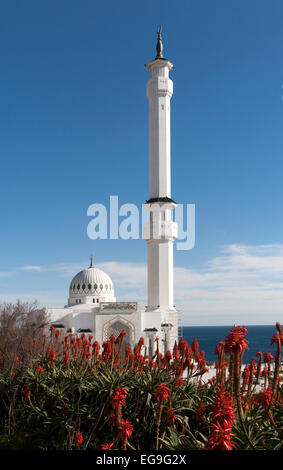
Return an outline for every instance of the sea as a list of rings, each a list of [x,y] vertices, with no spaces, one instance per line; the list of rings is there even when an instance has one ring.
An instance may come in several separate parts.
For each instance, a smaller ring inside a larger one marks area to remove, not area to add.
[[[220,340],[225,340],[233,326],[231,326],[183,326],[181,336],[191,345],[195,336],[199,344],[199,350],[203,350],[205,353],[206,362],[214,362],[219,359],[215,353],[215,349]],[[272,336],[277,333],[276,326],[274,325],[241,325],[248,329],[246,339],[248,343],[248,350],[245,350],[243,358],[243,363],[249,363],[253,357],[257,362],[256,352],[261,351],[264,355],[267,350],[274,356],[276,352],[276,344],[270,345]]]

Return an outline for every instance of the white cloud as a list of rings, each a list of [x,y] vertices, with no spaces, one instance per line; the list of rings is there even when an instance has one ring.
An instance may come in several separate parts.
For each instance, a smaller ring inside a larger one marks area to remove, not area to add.
[[[67,277],[74,275],[82,269],[82,266],[84,266],[87,264],[85,262],[81,263],[77,262],[75,263],[69,262],[65,262],[67,263],[60,263],[52,265],[46,266],[32,265],[28,265],[18,268],[21,270],[33,272],[53,272],[62,274],[62,275]]]
[[[131,290],[146,286],[147,269],[145,264],[139,263],[134,263],[106,262],[97,265],[97,267],[105,271],[112,278],[116,285],[123,289],[127,288]]]
[[[268,245],[254,246],[230,245],[222,248],[219,255],[208,262],[207,266],[200,270],[189,270],[181,268],[175,268],[175,275],[176,285],[175,292],[176,303],[182,306],[185,324],[265,324],[274,323],[283,319],[283,245]]]
[[[213,269],[237,272],[250,271],[253,273],[263,272],[265,274],[272,273],[282,275],[283,249],[283,245],[263,245],[255,246],[233,245],[229,245],[222,248],[221,255],[213,259],[210,263],[211,268]]]
[[[220,325],[243,324],[269,324],[283,321],[283,245],[265,245],[253,246],[232,244],[221,248],[217,256],[209,260],[204,267],[197,269],[191,269],[184,267],[175,267],[175,303],[177,308],[183,310],[183,325],[205,325],[216,324]],[[114,283],[117,300],[138,300],[142,306],[147,303],[146,263],[135,263],[110,261],[96,265],[110,275]],[[70,278],[88,264],[83,263],[64,263],[47,266],[26,266],[24,271],[53,272]],[[38,299],[41,304],[54,307],[65,305],[68,292],[42,291],[25,294],[25,298]]]
[[[247,246],[234,244],[220,248],[219,254],[207,262],[206,266],[200,269],[191,269],[183,267],[175,267],[174,273],[175,281],[175,306],[183,311],[183,323],[189,325],[198,325],[219,324],[228,325],[236,323],[240,324],[270,324],[283,319],[283,245],[271,245]],[[142,304],[146,304],[146,265],[139,263],[125,263],[109,262],[99,266],[111,276],[116,287],[116,293],[125,300],[137,298]]]
[[[31,265],[25,265],[27,266],[23,266],[21,269],[25,271],[41,271],[42,269],[42,267],[41,266]]]

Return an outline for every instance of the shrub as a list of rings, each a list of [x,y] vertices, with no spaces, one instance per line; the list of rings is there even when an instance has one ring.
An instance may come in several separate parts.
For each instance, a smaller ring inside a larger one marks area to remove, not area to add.
[[[254,369],[254,364],[250,364],[249,375],[241,376],[241,371],[247,331],[241,327],[234,327],[223,342],[216,346],[218,357],[214,377],[208,381],[204,379],[207,369],[204,351],[199,352],[196,339],[192,347],[182,338],[171,354],[161,355],[158,348],[152,358],[148,358],[142,338],[132,351],[128,346],[122,358],[124,331],[116,339],[112,337],[101,346],[91,336],[70,334],[62,339],[52,327],[49,336],[38,336],[36,354],[14,369],[2,368],[0,379],[0,407],[1,425],[0,448],[55,450],[53,449],[124,449],[132,450],[169,449],[173,450],[188,449],[201,450],[228,449],[281,449],[283,440],[282,421],[283,393],[278,367],[274,367],[274,373],[266,378],[266,387],[259,389],[259,385],[253,384],[249,387],[250,376],[262,372]],[[278,326],[278,334],[271,340],[277,344],[276,361],[280,361],[282,334]],[[223,354],[225,350],[229,355],[228,362]]]

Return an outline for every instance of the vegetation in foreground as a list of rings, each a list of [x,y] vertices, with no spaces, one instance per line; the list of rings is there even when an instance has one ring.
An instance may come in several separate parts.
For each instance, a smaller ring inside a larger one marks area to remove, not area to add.
[[[242,368],[247,341],[247,329],[236,325],[216,347],[216,375],[205,383],[204,374],[208,371],[204,352],[200,351],[197,339],[190,345],[182,338],[171,354],[168,350],[164,357],[159,351],[159,338],[155,340],[156,349],[153,357],[149,359],[142,337],[133,350],[126,345],[124,359],[122,355],[123,344],[126,340],[124,330],[117,338],[113,336],[100,346],[91,335],[82,334],[62,336],[60,330],[52,327],[49,335],[43,334],[44,312],[38,324],[30,323],[30,306],[18,302],[17,306],[5,306],[6,310],[0,325],[0,449],[13,449],[69,450],[73,449],[146,450],[156,449],[179,450],[230,450],[234,449],[279,450],[283,448],[283,430],[282,421],[283,399],[282,377],[280,373],[281,361],[282,329],[278,322],[271,341],[276,347],[276,354],[257,352],[257,359]],[[4,333],[10,316],[9,330],[13,334]]]

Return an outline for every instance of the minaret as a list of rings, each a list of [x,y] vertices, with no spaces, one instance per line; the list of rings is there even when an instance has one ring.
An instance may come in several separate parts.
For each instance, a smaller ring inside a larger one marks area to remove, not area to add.
[[[148,254],[148,270],[147,274],[148,290],[148,299],[147,312],[161,312],[161,322],[168,322],[175,311],[173,293],[173,243],[178,234],[178,228],[176,223],[172,221],[172,211],[177,205],[171,198],[170,114],[170,102],[173,92],[173,82],[169,77],[169,73],[173,66],[171,62],[162,56],[163,49],[160,26],[158,33],[158,39],[156,49],[157,53],[155,58],[145,66],[150,73],[150,78],[147,84],[146,92],[149,103],[149,190],[150,196],[143,208],[150,210],[150,220],[143,228],[143,238],[147,240]]]

